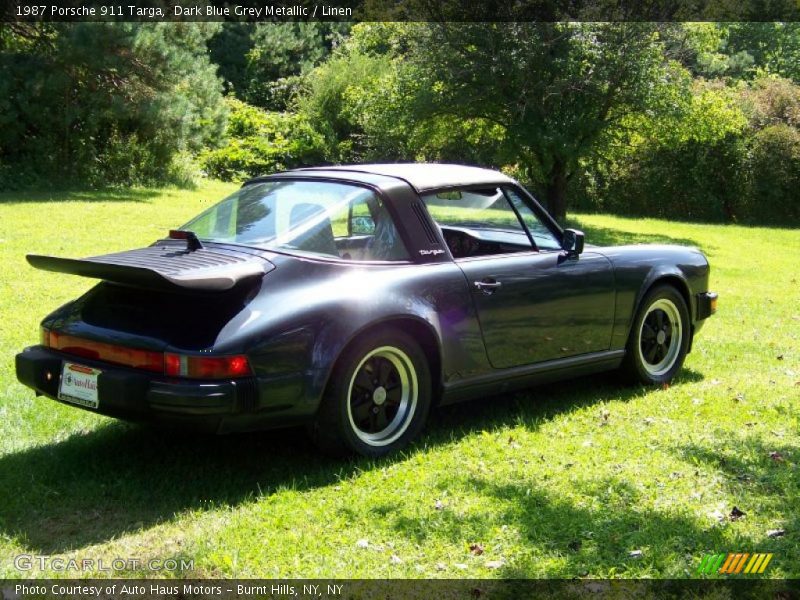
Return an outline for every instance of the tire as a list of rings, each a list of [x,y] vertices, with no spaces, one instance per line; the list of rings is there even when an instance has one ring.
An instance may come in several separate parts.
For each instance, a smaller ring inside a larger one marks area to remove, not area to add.
[[[427,357],[414,339],[401,330],[386,328],[362,336],[346,348],[335,367],[325,392],[317,417],[310,430],[313,441],[325,453],[337,456],[355,453],[370,457],[380,457],[400,450],[419,434],[425,424],[431,404],[431,378]]]
[[[670,382],[682,366],[688,350],[691,333],[688,308],[682,294],[671,285],[659,285],[650,290],[643,299],[638,310],[631,329],[621,372],[626,380],[650,385],[661,384]]]

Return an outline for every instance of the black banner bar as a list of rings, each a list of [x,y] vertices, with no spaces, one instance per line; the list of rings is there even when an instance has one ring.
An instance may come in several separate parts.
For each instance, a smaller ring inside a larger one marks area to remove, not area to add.
[[[114,579],[0,580],[0,600],[129,600],[150,599],[239,600],[252,598],[281,600],[342,599],[425,599],[446,600],[451,598],[478,599],[577,598],[700,598],[704,597],[735,598],[778,598],[785,600],[800,598],[800,580],[749,579],[735,577],[726,579],[650,580],[600,580],[592,579],[558,580],[329,580],[134,580]]]
[[[800,21],[800,2],[796,0],[581,0],[281,0],[274,1],[244,0],[3,0],[0,21],[7,22],[130,21],[149,22],[184,21],[239,21],[262,22],[311,21],[345,21],[354,22],[387,21],[509,22],[606,21],[741,21],[763,22],[778,21]]]

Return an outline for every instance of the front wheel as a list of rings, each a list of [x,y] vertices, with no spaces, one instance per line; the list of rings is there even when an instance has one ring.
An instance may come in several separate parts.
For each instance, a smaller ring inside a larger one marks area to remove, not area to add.
[[[651,289],[642,301],[631,330],[622,369],[623,374],[629,379],[647,384],[669,383],[681,368],[688,350],[691,333],[688,308],[681,294],[673,286],[663,285]]]
[[[362,337],[346,349],[335,368],[324,397],[316,420],[311,429],[312,438],[323,451],[338,455],[354,452],[367,456],[378,457],[394,452],[405,446],[417,435],[424,425],[431,404],[431,384],[427,358],[417,343],[403,331],[386,329]]]

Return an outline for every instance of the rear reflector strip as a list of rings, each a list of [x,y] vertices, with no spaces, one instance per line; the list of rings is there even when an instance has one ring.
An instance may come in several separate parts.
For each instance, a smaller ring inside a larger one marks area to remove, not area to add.
[[[163,353],[132,348],[70,336],[50,331],[48,347],[68,354],[101,361],[161,373],[164,369]]]
[[[221,379],[242,377],[252,375],[252,370],[246,356],[242,355],[219,356],[174,354],[132,348],[65,335],[42,328],[41,333],[41,344],[68,354],[85,358],[164,374],[169,376],[202,379]]]

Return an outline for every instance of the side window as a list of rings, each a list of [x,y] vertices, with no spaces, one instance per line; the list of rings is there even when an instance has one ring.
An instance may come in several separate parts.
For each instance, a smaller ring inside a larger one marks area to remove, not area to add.
[[[371,261],[406,261],[410,258],[390,214],[379,198],[373,194],[369,193],[351,201],[347,207],[332,215],[334,226],[334,237],[339,257],[348,260]]]
[[[441,229],[446,242],[454,258],[462,258],[476,256],[531,251],[532,245],[524,228],[507,198],[499,187],[485,189],[453,190],[422,195],[422,198],[431,216]]]
[[[356,195],[337,203],[326,203],[324,198],[289,198],[281,206],[282,215],[288,219],[286,235],[276,240],[281,248],[358,261],[409,261],[409,256],[390,214],[377,196],[370,192],[360,191]]]
[[[550,229],[546,226],[513,188],[505,188],[506,193],[528,229],[538,249],[543,250],[561,250],[561,245],[556,237]]]

